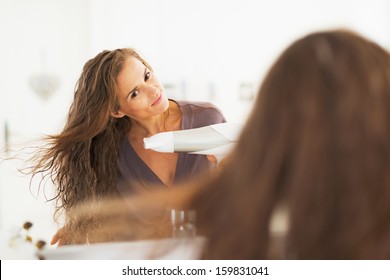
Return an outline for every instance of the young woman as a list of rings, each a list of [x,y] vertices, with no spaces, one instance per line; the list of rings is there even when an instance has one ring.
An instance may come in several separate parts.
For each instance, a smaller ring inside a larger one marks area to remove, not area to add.
[[[41,173],[51,179],[56,184],[57,215],[59,210],[65,210],[65,214],[79,203],[98,198],[141,192],[152,187],[170,188],[174,183],[179,183],[202,174],[211,166],[206,156],[181,153],[160,153],[143,148],[143,138],[159,132],[195,128],[225,121],[224,117],[218,108],[209,103],[201,102],[188,102],[168,99],[163,88],[149,64],[134,50],[134,49],[127,48],[101,52],[86,63],[77,84],[65,127],[61,133],[47,138],[48,144],[37,152],[33,160],[32,172],[33,176]]]

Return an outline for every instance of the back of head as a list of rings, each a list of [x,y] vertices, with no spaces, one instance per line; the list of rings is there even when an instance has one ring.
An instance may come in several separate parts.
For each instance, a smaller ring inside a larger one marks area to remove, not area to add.
[[[388,52],[376,44],[356,34],[346,31],[329,31],[311,34],[298,40],[286,49],[272,67],[265,79],[236,149],[231,156],[230,162],[210,188],[206,189],[192,203],[199,208],[199,220],[208,218],[215,228],[207,233],[211,236],[210,249],[206,254],[206,258],[268,258],[269,226],[273,211],[282,204],[288,210],[289,226],[282,257],[306,259],[331,259],[384,258],[390,257],[390,172],[390,58]],[[207,197],[208,203],[214,199],[218,202],[218,209],[200,206],[206,201],[201,196]],[[230,240],[231,246],[223,245],[223,240]],[[226,237],[219,242],[218,235]],[[230,223],[230,227],[217,226]]]

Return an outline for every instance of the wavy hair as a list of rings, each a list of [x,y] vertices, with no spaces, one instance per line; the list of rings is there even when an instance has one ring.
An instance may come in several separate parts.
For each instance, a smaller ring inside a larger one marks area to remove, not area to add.
[[[123,138],[130,128],[130,118],[124,117],[119,119],[110,115],[117,110],[119,105],[116,96],[117,86],[116,79],[122,68],[125,60],[129,55],[138,59],[147,67],[151,69],[149,65],[134,49],[125,48],[111,51],[104,50],[95,57],[86,62],[75,88],[74,98],[69,111],[64,129],[57,135],[50,135],[45,138],[46,145],[38,150],[32,159],[31,175],[43,174],[42,179],[49,178],[56,186],[56,204],[55,219],[65,210],[65,213],[80,202],[117,194],[116,184],[117,172],[117,159],[120,143]]]

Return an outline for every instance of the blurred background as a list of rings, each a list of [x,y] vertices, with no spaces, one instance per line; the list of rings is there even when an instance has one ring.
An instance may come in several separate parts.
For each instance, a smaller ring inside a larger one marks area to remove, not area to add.
[[[230,122],[244,122],[250,109],[258,88],[267,70],[283,49],[299,37],[313,31],[337,28],[352,29],[377,42],[386,48],[390,49],[390,0],[293,0],[148,0],[0,0],[0,143],[3,157],[11,153],[6,150],[19,150],[29,146],[34,139],[60,131],[64,123],[73,95],[75,84],[86,61],[104,49],[134,47],[146,58],[165,87],[169,98],[210,101],[218,105]],[[19,227],[27,220],[33,222],[32,235],[47,240],[55,233],[57,226],[53,221],[53,203],[45,200],[52,195],[52,186],[48,183],[45,190],[38,191],[38,183],[33,181],[30,189],[30,178],[18,172],[25,162],[15,159],[1,162],[0,167],[0,228],[5,229]]]

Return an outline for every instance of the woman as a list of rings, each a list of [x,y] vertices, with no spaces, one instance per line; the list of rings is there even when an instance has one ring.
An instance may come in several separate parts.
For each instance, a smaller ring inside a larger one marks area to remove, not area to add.
[[[170,193],[128,198],[131,205],[138,201],[137,211],[150,212],[160,201],[166,201],[160,206],[196,210],[198,233],[207,237],[208,243],[203,255],[204,259],[256,259],[277,258],[300,259],[390,259],[390,56],[388,52],[376,44],[356,34],[346,31],[329,31],[310,34],[298,40],[286,49],[271,68],[262,85],[252,111],[234,150],[218,175],[204,182],[195,183],[193,188],[177,189]],[[102,216],[102,229],[112,230],[104,220],[111,221],[125,217],[127,221],[110,234],[126,233],[133,229],[130,238],[143,238],[136,234],[134,225],[139,225],[138,219],[129,220],[133,209],[123,207],[116,211],[108,211],[110,202],[95,211]],[[275,237],[275,230],[283,234]],[[81,214],[78,221],[85,222]]]
[[[226,121],[221,112],[212,104],[201,102],[189,102],[168,100],[163,87],[150,66],[134,49],[128,48],[102,52],[86,63],[77,84],[65,127],[60,134],[47,137],[48,145],[37,152],[32,169],[33,176],[41,173],[51,179],[57,186],[57,215],[61,209],[66,213],[79,203],[98,198],[116,196],[120,193],[125,194],[141,192],[147,188],[159,186],[169,188],[174,184],[198,176],[209,168],[209,162],[205,156],[182,153],[165,154],[143,149],[143,138],[161,132],[199,127]]]

